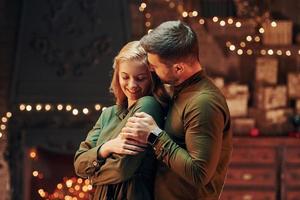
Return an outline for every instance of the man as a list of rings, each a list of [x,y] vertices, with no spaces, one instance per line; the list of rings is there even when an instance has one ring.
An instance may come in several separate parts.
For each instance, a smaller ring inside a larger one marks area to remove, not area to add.
[[[199,51],[197,37],[194,31],[188,26],[182,22],[178,21],[169,21],[162,24],[141,39],[141,44],[146,51],[148,56],[148,60],[152,69],[159,77],[164,82],[174,86],[174,91],[163,131],[160,129],[150,115],[143,113],[137,113],[134,117],[130,118],[121,133],[126,139],[133,139],[142,143],[147,143],[152,145],[156,156],[159,162],[155,184],[155,198],[161,200],[173,200],[197,199],[201,200],[214,199],[218,199],[222,190],[232,150],[232,134],[230,128],[230,114],[225,99],[219,90],[205,74],[204,69],[201,67],[198,56]]]

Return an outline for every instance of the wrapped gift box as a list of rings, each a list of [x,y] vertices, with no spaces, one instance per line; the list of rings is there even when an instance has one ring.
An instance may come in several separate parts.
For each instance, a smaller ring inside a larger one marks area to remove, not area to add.
[[[300,98],[300,73],[289,73],[288,76],[288,97],[291,98]]]
[[[232,130],[235,135],[249,135],[251,130],[251,129],[255,128],[255,119],[253,118],[236,118],[232,119]]]
[[[287,107],[287,87],[285,86],[266,86],[264,87],[259,87],[256,89],[255,98],[256,101],[255,102],[257,108],[265,110],[277,108]]]
[[[270,135],[275,134],[273,135],[280,134],[285,134],[294,128],[289,120],[289,119],[293,114],[293,110],[289,108],[283,108],[268,110],[263,110],[255,108],[251,108],[250,110],[249,108],[249,116],[253,118],[255,118],[257,128],[264,134]]]
[[[230,113],[232,117],[242,117],[247,115],[248,103],[249,94],[249,90],[247,85],[234,84],[230,84],[223,88],[223,90],[222,90],[226,98],[227,103],[229,108]]]
[[[292,21],[285,20],[281,20],[279,21],[274,21],[276,22],[276,26],[275,27],[271,25],[271,22],[267,22],[263,24],[264,31],[263,36],[263,44],[268,45],[291,45],[292,43],[292,31],[293,25]]]
[[[274,58],[264,57],[259,57],[258,59],[257,57],[256,63],[255,78],[257,83],[263,83],[272,84],[276,84],[277,82],[278,64],[278,60]]]

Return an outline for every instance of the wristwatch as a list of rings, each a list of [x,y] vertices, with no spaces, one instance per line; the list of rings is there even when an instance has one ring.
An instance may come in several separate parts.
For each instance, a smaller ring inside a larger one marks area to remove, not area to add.
[[[147,139],[148,144],[153,145],[155,144],[159,136],[162,131],[162,130],[157,127],[158,128],[156,128],[150,132],[150,133]]]

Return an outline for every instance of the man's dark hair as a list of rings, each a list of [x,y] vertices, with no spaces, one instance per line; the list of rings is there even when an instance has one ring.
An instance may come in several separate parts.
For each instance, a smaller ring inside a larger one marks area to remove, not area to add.
[[[142,46],[147,53],[151,53],[156,54],[164,61],[175,61],[179,60],[183,58],[187,58],[195,60],[199,60],[198,57],[199,52],[198,43],[197,37],[195,32],[186,24],[180,21],[168,21],[163,23],[146,35],[142,37],[140,41]]]

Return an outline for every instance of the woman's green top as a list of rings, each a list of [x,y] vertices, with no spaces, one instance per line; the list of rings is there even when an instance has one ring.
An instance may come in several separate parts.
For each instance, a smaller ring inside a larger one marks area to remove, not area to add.
[[[131,199],[129,200],[141,199],[145,200],[153,198],[153,188],[156,166],[156,161],[153,150],[149,146],[145,151],[133,156],[127,155],[111,154],[107,159],[100,158],[98,152],[102,144],[118,136],[122,129],[125,125],[129,117],[133,116],[134,112],[145,112],[151,115],[159,126],[163,127],[164,113],[160,104],[151,96],[146,96],[141,98],[132,106],[128,109],[122,109],[119,105],[112,106],[104,110],[93,128],[88,134],[85,141],[81,142],[80,146],[75,155],[74,164],[76,174],[82,177],[90,179],[95,189],[92,199]]]

